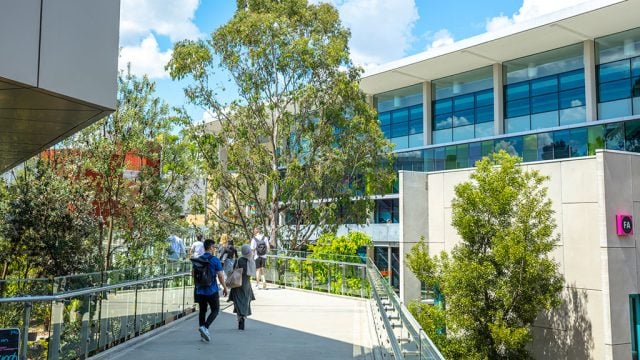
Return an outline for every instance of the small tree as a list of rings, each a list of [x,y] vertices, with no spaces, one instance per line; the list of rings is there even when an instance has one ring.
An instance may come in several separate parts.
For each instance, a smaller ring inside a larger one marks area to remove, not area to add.
[[[168,69],[173,79],[193,78],[193,82],[184,92],[193,104],[202,106],[218,120],[218,129],[213,130],[203,126],[194,128],[194,135],[213,190],[221,205],[210,208],[208,212],[221,227],[229,226],[242,229],[245,238],[250,238],[253,226],[257,225],[270,228],[270,237],[274,242],[278,235],[286,235],[290,247],[296,248],[320,230],[334,228],[341,221],[340,212],[364,214],[369,201],[351,201],[378,192],[391,181],[393,173],[385,164],[390,164],[389,142],[382,135],[374,111],[359,88],[358,82],[361,71],[350,64],[348,47],[349,31],[341,25],[337,10],[327,3],[313,5],[304,0],[238,0],[236,12],[231,20],[214,32],[208,41],[183,41],[176,44]],[[229,103],[223,102],[216,92],[222,89],[209,82],[219,59],[219,66],[227,71],[238,90],[238,99]],[[287,219],[284,224],[280,219],[284,213]]]
[[[424,280],[434,283],[434,276],[445,301],[443,308],[446,321],[446,337],[439,339],[444,352],[456,356],[483,359],[530,359],[526,346],[533,340],[530,328],[539,313],[557,306],[560,302],[560,294],[564,282],[556,263],[548,256],[558,239],[552,234],[555,226],[551,204],[543,183],[548,179],[537,171],[524,171],[518,164],[520,160],[502,151],[489,158],[484,158],[476,164],[477,168],[470,176],[471,181],[455,186],[455,197],[452,203],[453,212],[452,223],[463,240],[452,250],[450,258],[444,255],[418,262],[418,254],[426,259],[423,247],[415,247],[409,258],[409,267]]]

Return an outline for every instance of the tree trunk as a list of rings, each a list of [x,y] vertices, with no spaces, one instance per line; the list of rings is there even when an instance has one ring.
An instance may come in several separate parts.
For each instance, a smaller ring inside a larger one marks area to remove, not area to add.
[[[105,272],[109,270],[110,266],[110,260],[111,250],[113,235],[113,217],[111,214],[109,217],[108,232],[108,236],[106,250],[104,256],[105,256],[104,261],[104,270]]]

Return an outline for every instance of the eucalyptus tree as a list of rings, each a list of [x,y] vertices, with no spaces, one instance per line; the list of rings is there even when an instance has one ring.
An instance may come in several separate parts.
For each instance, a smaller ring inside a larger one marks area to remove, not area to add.
[[[393,174],[390,170],[390,145],[381,133],[375,112],[357,85],[362,71],[350,62],[348,44],[350,33],[341,23],[336,9],[326,3],[310,4],[305,0],[238,0],[234,17],[214,32],[208,40],[184,40],[175,45],[172,57],[167,67],[173,80],[191,80],[184,92],[191,103],[201,106],[213,115],[215,125],[194,126],[193,133],[213,191],[219,203],[209,208],[214,221],[224,227],[242,229],[243,236],[249,237],[253,226],[257,225],[269,228],[272,241],[278,236],[286,236],[290,246],[295,247],[305,243],[313,233],[332,228],[344,221],[361,222],[369,205],[368,195],[381,192],[390,182]],[[215,82],[216,69],[230,77],[231,84],[237,91],[237,97],[228,102],[224,101],[224,86]],[[344,214],[359,214],[360,218],[346,218]]]

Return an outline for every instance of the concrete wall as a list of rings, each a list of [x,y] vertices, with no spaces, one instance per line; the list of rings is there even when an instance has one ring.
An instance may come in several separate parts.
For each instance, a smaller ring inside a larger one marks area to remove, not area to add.
[[[640,217],[640,155],[600,150],[595,156],[583,158],[524,164],[526,170],[536,170],[550,178],[547,184],[549,196],[552,200],[559,241],[552,255],[559,264],[567,285],[563,293],[564,303],[555,311],[541,314],[534,329],[533,353],[537,359],[631,359],[629,311],[629,294],[638,293],[638,272],[640,257],[640,238],[636,229],[634,236],[620,237],[616,235],[615,216],[617,212],[625,212],[633,215],[636,219]],[[410,237],[425,232],[432,254],[451,250],[461,239],[451,224],[451,201],[454,196],[453,189],[456,184],[468,180],[472,170],[455,170],[427,174],[428,196],[419,187],[418,177],[412,174],[413,182],[408,182],[406,172],[400,188],[401,220],[401,241],[400,254],[402,259],[418,237]],[[402,287],[414,283],[411,279],[403,281],[401,273],[401,294],[405,294],[405,300],[416,299],[419,293]],[[409,206],[417,209],[420,203],[427,203],[428,207],[419,211],[406,211]]]

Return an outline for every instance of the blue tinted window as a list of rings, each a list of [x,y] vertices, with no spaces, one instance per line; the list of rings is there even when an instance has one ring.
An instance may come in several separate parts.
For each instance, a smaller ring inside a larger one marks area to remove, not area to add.
[[[523,146],[523,137],[513,137],[511,138],[497,139],[495,142],[495,152],[502,150],[504,150],[511,155],[522,156]]]
[[[409,122],[409,134],[412,134],[423,133],[423,123],[422,119],[418,120],[413,120]]]
[[[549,160],[553,159],[553,138],[551,133],[540,133],[537,138],[538,144],[538,158],[541,160]]]
[[[587,148],[588,140],[587,127],[583,128],[574,129],[570,130],[570,156],[574,157],[587,156]]]
[[[640,96],[640,77],[638,77],[633,79],[632,80],[632,95],[633,97],[637,97]],[[635,115],[638,112],[634,112]]]
[[[381,123],[381,125],[389,125],[391,120],[391,114],[388,112],[384,112],[386,113],[380,113],[378,117]]]
[[[408,123],[404,123],[398,124],[394,124],[391,129],[391,138],[394,138],[408,135]]]
[[[476,123],[490,122],[494,121],[494,117],[493,106],[486,106],[488,107],[484,107],[478,108],[476,110]]]
[[[444,146],[439,148],[434,149],[434,170],[438,171],[440,170],[444,170],[445,150]]]
[[[422,121],[423,117],[423,110],[422,106],[416,106],[418,107],[414,107],[410,108],[410,120],[418,120]]]
[[[509,118],[521,116],[530,114],[529,98],[526,98],[518,100],[512,101],[506,103],[506,117]]]
[[[527,98],[529,95],[529,82],[523,82],[505,86],[505,96],[506,100],[509,101],[517,99]]]
[[[396,110],[392,112],[392,121],[391,119],[392,124],[403,123],[407,121],[408,121],[408,111],[405,107],[405,109]]]
[[[607,124],[605,127],[605,148],[615,150],[624,150],[625,144],[624,123],[614,123],[612,124]]]
[[[493,122],[487,122],[485,123],[476,124],[475,127],[475,137],[477,138],[493,136],[494,129],[494,125]]]
[[[467,110],[463,111],[457,111],[453,119],[453,125],[454,127],[463,126],[469,125],[474,123],[474,111],[472,110]]]
[[[630,97],[631,92],[630,79],[624,79],[622,80],[616,81],[600,84],[599,89],[599,102],[604,102],[626,98]]]
[[[452,115],[450,114],[446,114],[442,115],[436,115],[434,119],[434,129],[438,130],[441,129],[450,128],[452,125]]]
[[[560,90],[565,90],[580,87],[584,87],[585,83],[584,82],[584,73],[583,68],[579,70],[570,72],[563,74],[559,75],[560,86]]]
[[[630,64],[628,59],[600,65],[598,71],[598,78],[600,83],[626,78],[630,77]]]
[[[569,130],[563,130],[561,131],[557,131],[553,133],[554,143],[554,159],[568,158],[570,153],[569,152]]]
[[[390,126],[388,125],[382,125],[381,128],[385,138],[390,138],[391,136]]]
[[[563,109],[572,107],[581,106],[585,105],[585,101],[584,88],[579,88],[560,92],[559,96],[560,98],[560,108]]]
[[[438,130],[433,132],[433,143],[438,144],[442,143],[451,142],[452,140],[452,133],[451,129],[445,129],[441,130]]]
[[[482,154],[481,143],[477,142],[469,144],[469,150],[468,154],[469,166],[475,166],[475,163],[481,159],[482,158]]]
[[[456,111],[468,109],[472,109],[474,106],[474,94],[470,94],[470,95],[461,96],[454,98],[454,110]]]
[[[476,105],[477,107],[486,106],[493,106],[493,100],[494,102],[493,93],[493,88],[482,92],[478,92],[476,95]]]
[[[531,130],[553,127],[558,126],[558,111],[551,111],[549,112],[534,114],[531,117]]]
[[[631,60],[632,75],[633,77],[640,76],[640,57],[632,59]]]
[[[626,151],[635,152],[640,152],[640,121],[636,120],[636,121],[625,122],[625,135]]]
[[[551,77],[542,78],[531,81],[531,95],[534,96],[544,94],[553,93],[557,92],[558,86],[558,80],[556,76]]]
[[[435,101],[434,111],[434,115],[440,115],[438,114],[448,113],[452,112],[452,100],[450,99],[442,99],[444,100],[439,100]]]
[[[453,128],[453,141],[460,141],[464,140],[473,139],[474,137],[474,127],[473,125],[469,125],[467,126],[457,127]]]
[[[434,149],[425,149],[423,151],[424,167],[427,172],[435,170],[434,165]]]
[[[551,111],[558,109],[558,97],[556,92],[551,94],[536,96],[531,98],[531,113],[539,113]]]

